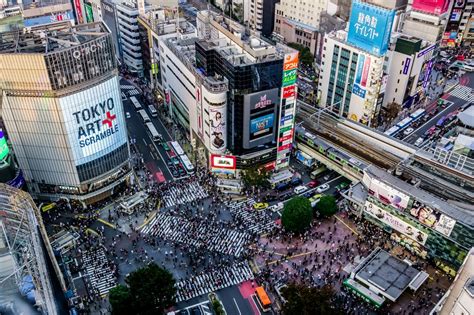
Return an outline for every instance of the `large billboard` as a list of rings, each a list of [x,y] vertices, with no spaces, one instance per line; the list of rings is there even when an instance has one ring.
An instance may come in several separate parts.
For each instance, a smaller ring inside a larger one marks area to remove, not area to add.
[[[440,15],[446,12],[449,8],[450,0],[413,0],[412,8],[415,10],[421,11],[432,14],[436,15]]]
[[[358,58],[357,70],[355,80],[353,87],[352,93],[364,99],[366,95],[366,91],[369,72],[370,68],[371,60],[370,56],[367,56],[360,54]]]
[[[66,129],[72,150],[73,150],[77,165],[92,161],[114,150],[127,142],[127,135],[122,103],[117,78],[114,77],[89,89],[60,98],[59,103],[61,108]]]
[[[9,147],[8,147],[6,139],[2,130],[0,128],[0,161],[3,161],[6,156],[8,156],[9,152]]]
[[[407,208],[410,197],[409,196],[382,182],[374,178],[370,178],[366,175],[364,175],[364,183],[367,187],[368,192],[386,204],[388,204],[398,209],[403,210]]]
[[[356,0],[353,0],[352,9],[349,24],[349,31],[347,41],[363,50],[375,55],[380,56],[386,53],[388,47],[395,11],[386,9]]]
[[[268,142],[274,140],[277,126],[276,125],[277,105],[279,102],[278,88],[272,89],[245,95],[244,100],[244,127],[245,125],[243,132],[244,148],[251,148]]]
[[[212,149],[215,151],[223,151],[226,146],[226,135],[227,137],[226,128],[226,115],[225,106],[210,106],[209,109],[210,140]]]
[[[424,245],[426,242],[428,235],[420,230],[397,217],[391,214],[385,210],[374,204],[369,201],[366,201],[365,206],[365,212],[389,226],[395,230],[403,234],[421,244]]]
[[[60,22],[66,21],[74,19],[73,14],[71,10],[67,11],[59,12],[57,12],[46,15],[41,16],[37,16],[29,18],[25,18],[23,22],[25,27],[30,27],[50,24]]]
[[[236,166],[236,158],[235,156],[211,154],[211,160],[210,158],[211,168],[214,169],[221,169],[234,170],[235,172]]]
[[[410,209],[410,214],[416,218],[417,218],[419,222],[423,224],[436,230],[444,235],[449,237],[456,223],[456,221],[441,213],[417,201],[415,201],[411,210]]]

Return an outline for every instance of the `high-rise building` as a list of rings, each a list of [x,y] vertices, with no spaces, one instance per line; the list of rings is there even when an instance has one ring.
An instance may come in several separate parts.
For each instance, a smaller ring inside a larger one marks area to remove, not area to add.
[[[288,155],[291,148],[291,137],[294,120],[295,100],[296,90],[295,85],[298,56],[297,52],[282,45],[275,46],[267,42],[255,33],[248,34],[243,26],[221,15],[208,11],[200,11],[197,16],[197,37],[193,30],[158,36],[159,44],[161,81],[171,115],[185,131],[192,144],[208,158],[213,170],[233,172],[251,167],[264,165],[269,168],[284,167],[288,164]]]
[[[37,32],[1,33],[0,56],[0,87],[2,91],[2,115],[16,158],[26,180],[30,192],[36,197],[52,199],[63,197],[81,200],[88,203],[108,197],[132,175],[129,163],[129,152],[128,139],[121,100],[117,66],[111,35],[103,23],[93,23],[70,27],[43,29]]]
[[[140,38],[138,24],[139,9],[136,3],[126,2],[116,4],[117,19],[118,23],[119,43],[121,47],[122,59],[129,71],[136,73],[141,74],[143,70],[142,55],[140,43]]]
[[[473,22],[474,18],[474,0],[465,0],[467,1],[456,0],[453,4],[449,15],[443,35],[441,44],[443,47],[468,46],[472,45],[473,40],[472,39],[474,31],[474,26]]]
[[[248,24],[251,29],[258,32],[263,36],[270,37],[273,31],[274,27],[275,6],[278,5],[276,0],[249,0],[249,5]]]
[[[328,5],[328,0],[312,0],[295,2],[290,0],[281,0],[275,7],[275,14],[274,37],[278,40],[288,43],[297,43],[309,48],[312,54],[316,53],[317,40],[325,35],[319,33],[321,17],[321,13],[326,12]]]

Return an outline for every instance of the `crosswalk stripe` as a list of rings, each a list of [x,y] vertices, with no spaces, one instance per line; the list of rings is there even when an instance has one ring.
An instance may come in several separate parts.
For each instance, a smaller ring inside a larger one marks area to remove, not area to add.
[[[108,260],[103,249],[99,249],[93,252],[91,251],[86,251],[82,253],[82,260],[85,270],[86,278],[93,291],[101,296],[109,293],[110,289],[116,286],[117,282],[112,270],[109,265]]]
[[[467,86],[459,85],[458,85],[450,92],[449,93],[450,95],[464,100],[469,101],[473,99],[473,89]]]

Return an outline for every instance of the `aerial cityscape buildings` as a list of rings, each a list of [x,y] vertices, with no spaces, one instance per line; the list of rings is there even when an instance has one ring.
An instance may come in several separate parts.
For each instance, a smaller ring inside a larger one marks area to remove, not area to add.
[[[474,306],[474,105],[473,0],[280,0],[165,0],[0,0],[0,314],[361,314],[469,314]]]

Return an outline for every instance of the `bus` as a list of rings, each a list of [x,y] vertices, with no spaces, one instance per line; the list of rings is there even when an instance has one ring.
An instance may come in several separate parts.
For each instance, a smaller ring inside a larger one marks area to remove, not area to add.
[[[394,136],[400,129],[400,127],[396,126],[394,126],[390,128],[383,133],[387,135],[390,136]]]
[[[412,121],[416,121],[425,115],[426,111],[423,109],[419,109],[414,112],[410,114],[410,117],[414,120]]]
[[[311,179],[315,179],[321,174],[328,169],[326,167],[325,165],[321,165],[320,167],[315,170],[311,172],[310,177]]]
[[[413,120],[413,118],[409,117],[404,118],[402,121],[401,121],[396,124],[400,129],[400,130],[405,128],[408,127]]]
[[[354,279],[349,278],[343,281],[344,286],[368,303],[371,304],[377,308],[380,308],[383,304],[385,302],[385,298],[378,295],[364,286],[355,281]]]
[[[136,98],[135,96],[131,96],[130,99],[132,103],[136,110],[138,110],[142,109],[142,107],[140,103]]]
[[[256,288],[255,291],[257,297],[257,301],[258,301],[263,311],[265,312],[269,310],[271,305],[271,302],[267,294],[262,286],[260,286]]]
[[[151,122],[151,121],[145,110],[142,109],[138,111],[138,112],[142,118],[145,123]]]
[[[157,117],[158,115],[158,113],[155,107],[153,106],[155,105],[149,105],[148,108],[151,116],[153,117]]]
[[[178,156],[184,155],[185,154],[183,150],[179,144],[179,143],[175,141],[171,141],[173,142],[170,142],[172,147]]]
[[[154,123],[148,122],[145,124],[151,137],[153,141],[157,142],[162,140],[162,136],[158,132],[153,124]]]
[[[194,172],[194,167],[190,161],[187,155],[183,154],[185,155],[180,155],[179,158],[180,158],[185,169],[188,174],[193,174]]]

